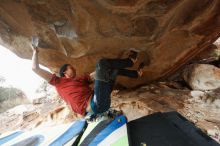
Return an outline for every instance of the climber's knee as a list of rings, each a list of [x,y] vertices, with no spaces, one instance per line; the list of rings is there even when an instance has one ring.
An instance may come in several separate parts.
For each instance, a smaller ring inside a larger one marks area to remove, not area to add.
[[[107,59],[105,58],[103,58],[99,60],[97,64],[98,67],[101,68],[107,68],[109,64],[108,63]]]

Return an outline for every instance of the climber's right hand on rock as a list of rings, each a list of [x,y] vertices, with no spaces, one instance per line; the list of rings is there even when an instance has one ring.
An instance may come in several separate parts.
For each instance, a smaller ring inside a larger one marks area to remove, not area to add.
[[[37,47],[35,47],[32,45],[31,47],[33,52],[37,52],[38,54],[39,51]]]

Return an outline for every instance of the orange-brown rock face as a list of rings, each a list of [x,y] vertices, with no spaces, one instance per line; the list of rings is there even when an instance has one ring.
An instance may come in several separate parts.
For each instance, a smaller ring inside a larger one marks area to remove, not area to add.
[[[70,63],[75,66],[79,74],[93,71],[97,60],[102,57],[126,57],[126,54],[121,54],[130,48],[137,48],[141,50],[140,60],[150,60],[150,65],[144,68],[144,77],[140,79],[130,79],[123,77],[119,77],[119,83],[128,87],[132,87],[168,76],[175,72],[178,68],[195,56],[200,52],[210,46],[220,35],[220,0],[121,0],[37,0],[0,0],[0,43],[21,57],[30,59],[32,54],[30,46],[32,36],[36,35],[40,37],[40,45],[45,49],[40,49],[39,55],[40,63],[48,67],[53,71],[57,71],[61,64],[66,63]]]

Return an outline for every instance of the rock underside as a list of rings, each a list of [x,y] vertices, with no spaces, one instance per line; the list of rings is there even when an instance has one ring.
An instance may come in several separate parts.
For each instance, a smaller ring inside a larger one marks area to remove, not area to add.
[[[41,47],[39,57],[40,63],[49,68],[54,72],[58,72],[60,66],[65,63],[70,63],[76,68],[79,75],[85,72],[93,72],[96,62],[103,57],[113,58],[118,57],[126,57],[129,48],[136,48],[141,51],[139,61],[145,61],[147,65],[144,69],[144,77],[140,79],[130,79],[122,77],[118,78],[118,83],[126,87],[133,87],[160,79],[166,78],[176,72],[179,68],[201,52],[212,47],[213,43],[220,35],[220,0],[152,0],[105,0],[41,0],[1,0],[0,7],[0,44],[8,48],[22,58],[31,59],[32,51],[30,47],[31,43],[31,36],[38,36],[40,39],[39,46]],[[133,66],[134,69],[138,66]]]

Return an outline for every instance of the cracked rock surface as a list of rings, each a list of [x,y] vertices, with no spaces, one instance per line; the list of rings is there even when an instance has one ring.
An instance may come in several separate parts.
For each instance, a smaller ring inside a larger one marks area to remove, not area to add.
[[[144,68],[144,78],[136,80],[124,78],[121,77],[118,82],[125,87],[133,87],[170,76],[182,66],[200,52],[210,47],[215,40],[220,36],[219,32],[220,20],[220,0],[152,0],[88,0],[25,0],[1,0],[0,7],[0,44],[4,46],[22,58],[31,59],[32,51],[30,47],[32,35],[40,38],[39,46],[41,47],[39,57],[40,63],[49,68],[54,72],[58,72],[59,67],[65,63],[70,63],[76,68],[79,75],[85,72],[92,72],[98,59],[105,57],[113,58],[116,57],[125,57],[129,48],[137,48],[142,51],[138,60],[147,62],[148,66]]]

